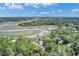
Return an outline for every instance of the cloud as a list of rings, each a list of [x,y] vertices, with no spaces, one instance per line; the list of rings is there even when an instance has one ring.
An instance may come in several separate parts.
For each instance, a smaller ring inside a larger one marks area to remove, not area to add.
[[[29,6],[29,3],[26,3],[23,5],[28,6]]]
[[[31,7],[38,8],[40,7],[40,4],[30,4],[33,6]]]
[[[35,8],[44,7],[49,6],[53,5],[51,6],[55,6],[59,4],[57,3],[25,3],[25,6],[29,6],[30,5]]]
[[[79,9],[72,9],[72,12],[79,12]]]
[[[52,3],[41,3],[43,4],[41,5],[48,6],[52,5]]]
[[[57,12],[65,12],[61,9],[58,9]]]
[[[40,6],[40,4],[38,3],[25,3],[25,6],[31,6],[35,8],[39,8]]]
[[[0,7],[0,9],[5,10],[7,8],[3,7]]]
[[[42,14],[46,14],[46,15],[50,13],[48,12],[43,12],[45,11],[39,13]]]
[[[21,4],[17,3],[6,3],[5,6],[10,9],[23,9],[23,6]]]
[[[52,6],[50,5],[54,6],[58,5],[58,3],[42,3],[43,6]]]

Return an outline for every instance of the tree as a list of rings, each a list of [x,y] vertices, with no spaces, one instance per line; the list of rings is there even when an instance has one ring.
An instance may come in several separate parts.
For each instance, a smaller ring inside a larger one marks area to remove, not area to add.
[[[9,37],[5,37],[4,36],[0,37],[0,55],[5,56],[14,55],[13,49],[11,48],[13,48],[13,44],[12,44],[10,39],[7,38]]]

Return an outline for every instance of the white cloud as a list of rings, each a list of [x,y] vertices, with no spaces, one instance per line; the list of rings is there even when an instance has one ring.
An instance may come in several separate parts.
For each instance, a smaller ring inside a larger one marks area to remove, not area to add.
[[[0,9],[5,10],[3,9],[7,9],[4,7],[0,7]]]
[[[39,8],[40,6],[40,4],[38,3],[25,3],[25,6],[29,6],[30,5],[35,8]]]
[[[23,6],[21,4],[15,3],[6,3],[5,6],[10,9],[23,9]]]
[[[29,6],[30,5],[35,8],[38,8],[43,6],[44,7],[53,5],[54,6],[58,5],[58,3],[25,3],[25,6]]]
[[[47,6],[52,6],[50,5],[55,6],[59,4],[57,3],[42,3],[42,5]]]
[[[39,8],[41,6],[38,4],[30,4],[35,8]]]
[[[46,14],[46,15],[50,13],[48,12],[40,12],[40,14]]]
[[[29,3],[25,3],[25,6],[29,6]]]
[[[79,9],[72,9],[72,12],[79,12]]]
[[[56,10],[59,12],[65,12],[61,9]]]
[[[47,6],[48,4],[48,6],[53,4],[51,3],[42,3],[42,5]]]

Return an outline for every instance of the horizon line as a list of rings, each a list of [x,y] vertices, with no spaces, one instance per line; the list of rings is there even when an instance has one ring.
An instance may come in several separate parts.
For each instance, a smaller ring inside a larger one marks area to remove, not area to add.
[[[0,18],[4,17],[2,18],[9,17],[79,17],[79,16],[0,16]]]

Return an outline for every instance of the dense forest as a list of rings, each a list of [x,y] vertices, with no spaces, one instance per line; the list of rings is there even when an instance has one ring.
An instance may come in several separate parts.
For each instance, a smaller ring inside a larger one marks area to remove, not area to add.
[[[50,25],[63,26],[73,26],[77,29],[79,29],[79,17],[45,17],[47,18],[43,17],[39,17],[37,18],[33,18],[30,20],[34,20],[29,22],[24,22],[18,25],[21,26],[37,26],[46,25]]]
[[[35,19],[39,19],[37,20],[32,21],[30,22],[25,22],[17,25],[22,26],[34,26],[49,25],[54,25],[58,26],[58,28],[54,30],[48,31],[50,32],[46,35],[41,37],[37,36],[39,37],[34,39],[34,38],[27,39],[29,38],[24,38],[23,36],[19,36],[19,38],[15,39],[13,39],[8,36],[0,36],[0,55],[5,56],[12,56],[10,55],[15,56],[78,56],[79,54],[79,20],[78,16],[77,18],[73,17],[75,18],[70,17],[72,18],[63,17],[65,18],[61,17],[56,17],[58,18],[54,17],[56,18],[46,18],[48,19],[44,18],[32,18]]]

